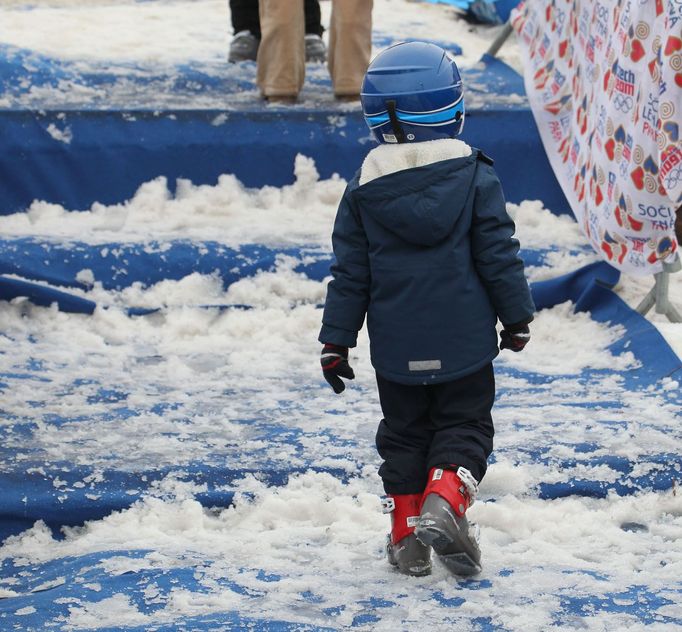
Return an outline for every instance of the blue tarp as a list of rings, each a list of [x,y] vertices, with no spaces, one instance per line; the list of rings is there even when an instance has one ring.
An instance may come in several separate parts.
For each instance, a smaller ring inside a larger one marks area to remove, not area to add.
[[[95,68],[91,74],[78,74],[71,64],[35,56],[19,49],[0,47],[0,99],[11,104],[0,112],[0,215],[23,211],[36,199],[59,204],[70,210],[87,210],[93,203],[114,204],[130,199],[141,184],[163,174],[173,188],[178,177],[188,179],[197,184],[214,184],[222,173],[234,173],[246,186],[283,185],[293,182],[292,163],[299,152],[314,159],[322,179],[337,173],[349,180],[373,143],[358,105],[340,104],[330,101],[331,87],[326,74],[311,72],[302,94],[301,105],[285,108],[262,104],[255,86],[255,64],[169,68],[169,77],[160,77],[149,69],[136,69],[123,88],[116,83],[125,67],[115,73]],[[522,77],[499,60],[487,57],[474,68],[463,71],[467,112],[464,140],[492,155],[509,200],[540,199],[558,214],[571,212],[549,165],[525,95]],[[69,77],[60,99],[36,100],[28,87],[38,80],[50,88],[36,94],[51,94],[65,77]],[[205,98],[207,105],[197,108],[196,101]],[[39,67],[37,78],[27,68]],[[99,95],[93,101],[81,95]]]
[[[190,393],[192,384],[163,382],[150,368],[162,360],[159,349],[145,349],[122,366],[147,380],[140,391],[121,376],[71,366],[63,380],[55,379],[63,359],[34,335],[0,331],[12,349],[1,356],[0,393],[28,393],[21,406],[11,410],[0,403],[0,538],[19,533],[41,519],[61,539],[60,527],[102,518],[158,491],[157,485],[169,478],[201,489],[193,495],[204,507],[228,507],[245,475],[254,474],[265,486],[283,486],[296,474],[313,470],[350,482],[373,462],[373,423],[352,427],[343,403],[329,405],[319,393],[327,385],[283,376],[253,384],[234,379],[211,393]],[[293,158],[303,146],[325,178],[335,171],[348,178],[366,151],[367,131],[357,111],[317,108],[281,112],[253,103],[229,111],[83,107],[36,111],[14,107],[0,112],[0,214],[23,209],[36,197],[82,210],[95,201],[110,203],[126,200],[143,181],[162,175],[212,183],[220,173],[233,172],[249,186],[290,183]],[[408,612],[419,602],[443,625],[489,631],[511,629],[495,613],[520,607],[504,601],[529,579],[521,568],[493,568],[483,577],[454,584],[401,581],[394,589],[382,579],[346,604],[327,605],[313,582],[297,584],[298,578],[247,565],[232,573],[209,573],[215,562],[189,550],[168,566],[158,567],[158,553],[134,546],[112,550],[104,544],[97,552],[69,555],[45,562],[4,559],[0,568],[0,630],[63,629],[75,609],[123,595],[142,617],[158,615],[182,590],[211,599],[220,590],[233,597],[210,613],[182,614],[150,623],[91,625],[101,630],[278,630],[377,629],[387,613],[404,618],[406,629],[417,629]],[[547,375],[500,364],[497,410],[500,441],[492,459],[552,474],[524,492],[526,498],[554,500],[570,495],[595,498],[669,489],[682,472],[682,459],[669,444],[652,440],[637,446],[636,455],[620,449],[633,424],[654,437],[675,437],[679,427],[642,417],[629,396],[645,393],[667,410],[680,410],[679,389],[660,389],[663,379],[682,380],[682,365],[653,326],[611,292],[618,272],[601,262],[559,278],[532,284],[539,309],[570,300],[597,320],[621,325],[623,332],[608,350],[615,355],[629,352],[639,364],[628,369],[585,369],[576,375]],[[120,309],[115,305],[97,304],[77,276],[86,267],[108,291],[180,278],[195,272],[218,275],[224,287],[262,270],[274,270],[281,254],[301,262],[293,269],[319,281],[329,273],[330,253],[302,246],[280,249],[249,243],[233,249],[217,242],[174,241],[169,244],[89,244],[32,238],[0,239],[0,299],[26,296],[39,305],[57,304],[62,311],[90,314],[97,308]],[[511,201],[537,197],[557,211],[565,204],[541,148],[529,110],[515,98],[523,93],[499,88],[521,80],[500,63],[487,60],[484,70],[468,75],[474,106],[469,108],[466,139],[493,154]],[[611,576],[579,566],[558,571],[571,579],[570,589],[546,587],[547,606],[521,598],[523,608],[546,611],[546,625],[575,629],[597,614],[628,617],[627,623],[680,625],[679,614],[661,609],[679,602],[680,586],[663,593],[638,580],[615,588]],[[88,441],[102,441],[127,427],[133,441],[146,442],[148,429],[162,426],[161,435],[189,455],[180,464],[139,458],[114,444],[96,463],[85,460]],[[42,59],[36,80],[56,87],[64,77],[105,89],[113,79],[105,74],[79,77],[63,64]],[[186,69],[173,89],[180,93],[194,80],[208,93],[220,93],[215,73]],[[5,50],[0,77],[16,86],[23,76],[24,53]],[[50,433],[72,435],[70,459],[49,444]],[[170,311],[161,305],[129,308],[133,318],[150,319]],[[541,266],[551,251],[529,249],[522,254],[528,265]],[[231,76],[231,89],[253,89],[252,75]],[[219,430],[226,409],[237,439]],[[190,432],[199,419],[217,428],[211,433]],[[378,550],[375,559],[357,559],[358,565],[386,564]],[[113,560],[128,559],[129,569],[110,571]],[[206,306],[232,310],[259,309],[250,305]],[[273,388],[271,397],[258,400],[259,388]],[[286,590],[291,603],[282,604],[278,590]],[[311,420],[309,425],[292,424],[293,417]],[[196,453],[183,447],[191,437]],[[354,578],[337,576],[339,585]]]
[[[164,279],[180,279],[195,272],[219,275],[225,288],[242,278],[252,276],[259,271],[273,271],[281,254],[302,262],[292,268],[319,282],[329,274],[330,254],[313,248],[276,249],[250,244],[234,250],[215,242],[176,242],[164,249],[155,244],[112,244],[92,246],[83,243],[51,244],[35,239],[23,239],[0,242],[0,273],[18,275],[27,281],[0,276],[0,298],[27,295],[41,306],[56,301],[62,310],[92,313],[96,304],[87,298],[87,288],[75,279],[82,267],[89,268],[105,289],[121,290],[136,283],[148,286]],[[26,469],[39,467],[28,452],[16,461],[18,469],[0,473],[0,536],[27,528],[39,518],[56,528],[64,524],[80,524],[129,505],[171,470],[162,468],[124,474],[112,463],[103,483],[81,489],[71,485],[94,473],[56,461],[49,466],[60,472],[68,493],[53,486],[51,477],[41,473],[25,474]],[[653,385],[663,377],[682,378],[680,361],[651,324],[627,306],[610,290],[620,274],[606,263],[595,263],[562,277],[533,284],[532,291],[539,310],[570,300],[581,310],[590,311],[595,320],[622,324],[628,333],[611,347],[616,354],[627,349],[642,363],[639,369],[621,373],[620,378],[628,388],[638,389]],[[668,489],[680,463],[663,453],[652,457],[656,473],[631,482],[629,478],[635,464],[625,459],[615,463],[622,477],[606,485],[601,481],[568,481],[564,486],[543,488],[542,494],[582,493],[601,497],[611,489],[623,494],[634,488]],[[228,461],[231,466],[211,467],[195,464],[182,476],[208,484],[208,491],[201,498],[208,506],[230,504],[230,493],[213,491],[214,484],[223,485],[243,475],[245,468],[238,463],[245,454],[235,453]],[[89,397],[93,406],[103,404],[112,420],[139,416],[144,410],[129,407],[126,394],[110,384],[92,384]],[[42,380],[39,363],[25,367],[23,372],[0,373],[0,388],[10,388],[15,380]],[[297,444],[302,435],[283,427],[277,430],[267,418],[259,422],[263,436],[285,433],[287,444]],[[11,430],[30,439],[34,422],[29,418],[16,418]],[[551,251],[530,250],[522,253],[527,265],[541,265]],[[284,483],[291,471],[262,468],[273,484]],[[49,422],[56,425],[78,423],[78,419],[52,415]],[[149,410],[161,415],[172,402],[158,401]],[[6,464],[17,459],[14,446],[2,457]],[[164,305],[129,310],[134,314],[150,313]],[[49,414],[46,404],[37,402],[37,414]],[[86,499],[87,494],[97,494],[97,504]],[[542,451],[538,448],[532,459],[542,460]],[[211,305],[222,308],[236,308],[232,305]],[[72,293],[75,287],[81,289],[81,295]],[[83,388],[80,382],[71,388]],[[236,309],[250,309],[247,304]],[[87,383],[87,374],[80,377]]]
[[[215,443],[209,435],[204,458],[177,466],[123,465],[113,453],[106,465],[84,466],[46,456],[45,447],[35,443],[36,423],[71,432],[94,423],[149,423],[150,416],[192,419],[186,402],[172,400],[161,391],[133,404],[125,386],[94,380],[87,373],[59,386],[60,397],[70,398],[75,392],[84,392],[93,410],[86,416],[73,416],[61,407],[53,411],[49,393],[54,391],[42,360],[29,350],[14,358],[11,371],[0,372],[0,390],[13,389],[21,382],[36,384],[35,401],[26,402],[31,410],[6,419],[2,428],[7,440],[0,443],[0,460],[5,464],[0,476],[0,538],[23,530],[42,519],[59,538],[59,527],[102,518],[145,497],[166,477],[204,488],[194,497],[206,507],[228,507],[243,476],[253,473],[267,486],[285,485],[297,472],[324,471],[345,482],[360,474],[372,436],[346,436],[343,418],[322,432],[317,426],[307,431],[291,427],[291,403],[279,401],[232,421],[248,429],[248,439],[233,445]],[[601,262],[558,279],[534,284],[534,296],[541,308],[569,299],[591,310],[595,319],[623,325],[624,335],[609,348],[613,354],[630,351],[642,366],[626,371],[586,370],[573,378],[569,402],[553,392],[564,376],[550,377],[499,365],[498,417],[516,419],[512,428],[500,428],[502,441],[490,462],[501,459],[525,466],[546,467],[549,473],[606,469],[606,477],[566,475],[559,481],[541,482],[533,492],[538,498],[550,500],[570,495],[604,498],[611,494],[627,495],[639,491],[667,491],[681,475],[680,455],[652,445],[639,447],[637,458],[613,455],[609,446],[617,444],[631,422],[631,410],[618,399],[625,393],[653,388],[663,377],[682,379],[682,365],[650,323],[627,307],[609,288],[619,274]],[[132,548],[75,555],[48,562],[31,564],[4,559],[0,576],[13,578],[11,599],[0,599],[0,622],[8,629],[39,630],[66,618],[81,605],[124,596],[143,616],[159,616],[176,590],[209,595],[220,589],[257,604],[276,596],[287,577],[247,568],[207,584],[204,571],[191,558],[170,568],[154,569],[154,551]],[[404,594],[390,600],[372,597],[342,606],[326,607],[323,597],[303,589],[297,598],[307,614],[299,624],[273,614],[265,619],[241,607],[207,615],[181,616],[170,623],[112,626],[104,630],[316,630],[339,629],[334,618],[354,613],[343,628],[370,629],[392,608],[403,607]],[[677,622],[676,617],[656,615],[656,609],[675,602],[668,596],[653,592],[645,585],[632,585],[626,590],[611,590],[607,573],[598,582],[603,587],[597,598],[577,592],[561,593],[553,624],[571,629],[577,620],[600,614],[625,614],[644,624]],[[103,256],[97,266],[92,255],[85,259],[112,288],[155,279],[161,263],[168,278],[179,278],[194,267],[192,243],[176,243],[163,261],[142,258],[138,248],[126,245],[127,275],[110,274],[120,263]],[[226,284],[258,269],[272,269],[278,251],[250,244],[239,251],[204,243],[207,261],[223,272]],[[458,583],[458,596],[447,596],[436,586],[425,589],[432,608],[456,619],[460,606],[481,601],[478,592],[492,593],[512,577],[515,570],[502,568],[481,578]],[[37,242],[29,240],[21,242],[21,266],[13,260],[13,272],[22,272],[35,278],[51,270],[51,281],[68,290],[73,287],[79,257],[67,257],[55,246],[48,253],[61,263],[54,268],[30,255]],[[524,397],[557,418],[547,420],[547,429],[530,433],[516,410]],[[318,253],[318,261],[300,269],[316,280],[324,277],[330,256]],[[299,384],[291,401],[313,403],[318,385]],[[560,418],[581,419],[581,410],[610,420],[578,427]],[[250,401],[253,391],[233,388],[221,397],[223,402]],[[295,467],[272,456],[283,444],[304,463]],[[491,618],[466,619],[474,630],[503,630]],[[540,264],[548,252],[530,251],[523,253],[527,263]],[[662,395],[666,406],[681,406],[677,390]],[[111,559],[118,568],[126,558],[132,571],[108,571]],[[90,248],[80,243],[71,249],[83,258]],[[641,428],[657,428],[657,420],[637,420]],[[599,382],[608,386],[595,401],[593,387]],[[585,571],[572,569],[584,581],[596,580]],[[41,383],[51,391],[41,397]],[[287,256],[301,255],[288,248]],[[561,456],[563,446],[572,456]]]
[[[519,4],[520,0],[424,0],[436,4],[449,4],[465,11],[475,19],[483,23],[496,24],[500,24],[506,22],[509,18],[511,11]]]

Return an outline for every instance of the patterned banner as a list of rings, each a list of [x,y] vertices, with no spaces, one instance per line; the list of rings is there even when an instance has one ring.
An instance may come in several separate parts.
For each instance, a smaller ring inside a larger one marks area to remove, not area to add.
[[[682,203],[682,144],[680,137],[682,109],[682,0],[527,0],[511,15],[524,58],[526,91],[550,162],[578,221],[597,252],[618,269],[636,275],[658,273],[662,261],[672,262],[678,255],[674,227],[676,210]]]

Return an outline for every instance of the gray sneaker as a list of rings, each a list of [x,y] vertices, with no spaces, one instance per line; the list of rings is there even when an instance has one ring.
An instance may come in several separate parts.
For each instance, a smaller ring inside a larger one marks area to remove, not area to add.
[[[387,537],[386,551],[389,563],[397,568],[401,572],[413,576],[422,576],[429,575],[431,571],[430,547],[423,545],[413,533],[400,540],[397,544],[392,544],[390,533]]]
[[[305,58],[306,62],[325,63],[327,58],[327,52],[325,44],[321,37],[315,34],[305,34]]]
[[[448,569],[455,575],[466,576],[475,575],[481,571],[481,553],[478,543],[478,531],[476,525],[470,525],[466,518],[456,515],[449,503],[438,494],[432,493],[427,496],[423,504],[418,524],[415,530],[415,534],[419,541],[425,545],[431,547]]]
[[[231,63],[247,61],[256,61],[260,40],[254,36],[249,30],[244,30],[235,34],[231,42],[229,51],[228,60]]]

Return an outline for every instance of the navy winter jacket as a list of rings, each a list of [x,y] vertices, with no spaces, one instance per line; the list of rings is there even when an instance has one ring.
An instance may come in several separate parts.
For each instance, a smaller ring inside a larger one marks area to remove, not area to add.
[[[376,372],[386,379],[405,384],[423,384],[444,382],[468,375],[491,361],[498,353],[496,326],[498,317],[505,326],[532,321],[534,307],[518,251],[519,243],[512,236],[516,227],[506,211],[501,185],[489,160],[474,148],[470,155],[397,171],[359,185],[360,171],[348,185],[337,212],[332,239],[336,261],[331,268],[333,280],[329,283],[319,341],[353,348],[366,313],[371,357]]]

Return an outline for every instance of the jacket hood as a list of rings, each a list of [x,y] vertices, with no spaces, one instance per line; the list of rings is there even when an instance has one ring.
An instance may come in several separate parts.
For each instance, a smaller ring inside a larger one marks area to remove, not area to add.
[[[395,233],[407,242],[427,246],[434,245],[450,234],[465,205],[471,187],[476,166],[476,155],[468,145],[456,139],[441,139],[433,141],[395,145],[381,145],[370,152],[364,162],[359,175],[359,186],[352,194],[366,213],[387,229]]]

